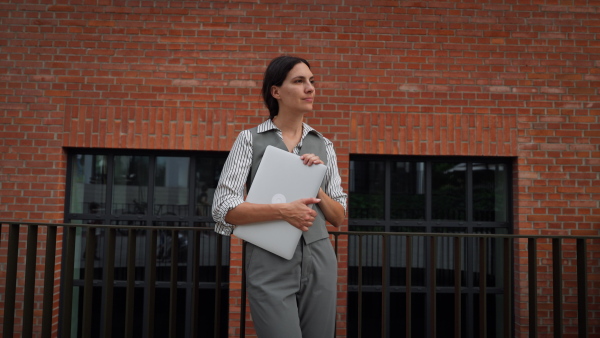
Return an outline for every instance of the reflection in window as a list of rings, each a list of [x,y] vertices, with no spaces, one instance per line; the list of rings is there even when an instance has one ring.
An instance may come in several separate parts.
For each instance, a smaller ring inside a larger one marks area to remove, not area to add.
[[[438,237],[436,240],[436,285],[441,286],[455,286],[454,273],[454,269],[460,269],[461,273],[461,286],[466,286],[467,251],[467,246],[466,248],[467,239],[463,238],[460,239],[460,266],[456,267],[455,264],[455,238],[451,237]],[[458,227],[454,228],[438,227],[433,227],[431,232],[440,233],[467,233],[467,229]]]
[[[424,169],[425,167],[423,162],[393,162],[391,168],[391,174],[393,178],[391,181],[391,219],[425,219],[425,182]]]
[[[349,211],[352,219],[384,219],[385,169],[384,162],[363,160],[364,161],[352,161],[350,164],[350,176]]]
[[[198,158],[196,166],[195,181],[196,179],[195,200],[195,216],[211,216],[211,210],[214,192],[219,180],[221,170],[224,164],[224,158]]]
[[[507,172],[505,164],[474,163],[472,168],[473,172],[473,215],[474,221],[488,221],[505,222],[507,219],[506,206],[508,194],[507,187]]]
[[[159,216],[162,215],[168,215],[187,216],[189,195],[189,158],[185,157],[156,157],[155,181],[154,194],[154,214]]]
[[[465,202],[466,194],[466,163],[432,163],[432,219],[437,220],[466,220],[466,206]]]
[[[500,238],[488,238],[486,241],[486,252],[481,253],[479,242],[474,242],[474,248],[472,257],[471,257],[474,268],[473,281],[473,285],[479,285],[481,276],[486,278],[487,287],[503,287],[503,275],[504,253],[503,240]],[[481,234],[507,234],[508,232],[506,228],[475,228],[472,233]],[[485,257],[487,271],[482,273],[479,269],[480,261],[481,257]]]
[[[411,284],[414,286],[426,286],[426,260],[427,238],[420,236],[390,236],[390,265],[391,269],[390,273],[392,285],[406,285],[406,269],[408,257],[410,254],[411,276]],[[391,232],[423,232],[423,228],[417,227],[392,227]],[[407,241],[411,242],[411,251],[407,253]]]
[[[141,215],[146,214],[147,205],[149,157],[145,156],[114,156],[114,178],[112,211],[114,215],[125,214],[130,214]]]
[[[105,204],[104,204],[106,192],[107,168],[107,163],[106,156],[102,155],[86,155],[78,154],[73,157],[70,200],[70,213],[94,213],[103,214],[105,211]]]

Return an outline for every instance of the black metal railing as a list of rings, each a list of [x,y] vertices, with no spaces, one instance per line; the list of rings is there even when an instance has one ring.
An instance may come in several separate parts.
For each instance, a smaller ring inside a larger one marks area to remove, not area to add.
[[[159,326],[164,337],[225,336],[227,324],[222,318],[228,309],[227,297],[223,298],[228,282],[226,276],[229,250],[224,250],[224,237],[215,234],[212,228],[160,226],[151,227],[141,226],[82,224],[50,224],[2,222],[0,232],[0,247],[6,247],[6,272],[4,282],[4,296],[0,295],[4,315],[2,319],[1,337],[57,336],[64,337],[110,337],[114,336],[133,337],[154,337]],[[41,273],[38,262],[43,255],[45,259],[42,291],[41,329],[33,325],[40,315],[35,308],[40,306],[35,284]],[[156,262],[161,233],[167,233],[170,240],[168,255],[161,263]],[[179,246],[180,233],[186,233],[190,251],[187,255],[189,265],[181,262]],[[157,287],[168,291],[166,310],[156,304]],[[170,274],[166,281],[157,279],[157,268],[167,264]],[[191,276],[182,281],[177,275],[183,263],[190,266]],[[56,318],[55,287],[60,284],[60,306],[58,319]],[[198,293],[207,290],[214,294],[214,306]],[[199,321],[208,314],[215,319],[201,328]],[[208,278],[200,275],[200,267],[214,269]],[[190,304],[182,311],[181,297],[177,293],[185,290],[184,300]],[[117,269],[127,269],[122,279],[114,274]],[[119,327],[115,327],[116,311],[124,315],[119,320]],[[156,318],[157,310],[168,314],[168,318]],[[102,237],[102,250],[98,250],[98,237]],[[60,280],[54,278],[59,268]],[[207,303],[209,308],[200,313]],[[139,297],[143,289],[143,302]],[[179,322],[185,316],[185,324]],[[115,297],[118,288],[120,297]],[[212,245],[206,245],[208,239]],[[123,258],[123,265],[118,258]]]
[[[540,265],[537,256],[537,242],[548,240],[552,241],[552,281],[554,296],[552,303],[554,316],[553,327],[554,337],[562,337],[564,333],[562,322],[564,318],[562,293],[563,285],[562,255],[561,244],[565,241],[574,241],[577,255],[569,259],[576,259],[577,301],[577,327],[578,337],[588,337],[587,261],[586,253],[587,242],[600,241],[600,236],[550,236],[446,233],[397,233],[375,232],[346,232],[339,231],[330,233],[337,256],[339,247],[340,238],[356,239],[356,254],[359,258],[355,261],[357,273],[357,283],[356,288],[358,300],[356,330],[356,337],[363,337],[362,311],[363,307],[362,300],[365,286],[363,284],[363,238],[380,237],[381,266],[386,267],[381,269],[381,285],[377,289],[381,294],[380,323],[379,334],[374,336],[372,327],[365,336],[370,337],[378,336],[390,337],[388,330],[390,323],[388,290],[391,286],[388,278],[390,262],[385,261],[390,258],[390,239],[396,237],[405,237],[404,252],[405,284],[401,289],[405,296],[405,308],[404,331],[401,336],[410,337],[463,336],[482,337],[489,337],[487,307],[488,279],[485,274],[489,269],[488,265],[491,259],[488,247],[490,240],[500,240],[502,244],[502,286],[501,290],[503,298],[502,323],[496,323],[502,327],[500,336],[507,337],[514,336],[513,288],[514,284],[514,252],[518,250],[515,241],[527,241],[528,255],[527,274],[529,281],[529,316],[528,331],[530,337],[537,337],[537,328],[540,323],[537,310],[537,270]],[[437,318],[438,310],[437,297],[433,296],[428,297],[427,327],[416,331],[411,324],[412,300],[413,289],[412,266],[414,250],[413,243],[417,238],[427,240],[430,259],[427,263],[427,292],[431,295],[437,295],[439,288],[436,283],[438,241],[449,238],[453,243],[452,257],[454,269],[453,275],[454,283],[453,291],[454,305],[448,312],[452,314],[454,323],[453,333],[447,332],[437,332]],[[463,321],[461,308],[462,304],[461,296],[465,291],[462,281],[461,266],[464,258],[463,241],[470,238],[477,242],[479,255],[475,269],[479,272],[479,284],[472,288],[479,294],[477,331],[467,335],[461,326]],[[241,308],[240,337],[245,337],[246,308]],[[242,284],[242,304],[246,303],[246,289]]]
[[[124,289],[124,326],[117,328],[126,337],[154,335],[157,285],[169,291],[168,318],[160,318],[163,326],[168,326],[168,337],[226,336],[228,296],[225,292],[228,286],[223,276],[228,273],[226,246],[223,236],[217,236],[210,268],[215,270],[213,282],[203,283],[199,275],[200,234],[213,234],[212,228],[123,226],[79,224],[49,224],[14,222],[2,222],[0,230],[0,248],[6,248],[5,270],[4,293],[0,298],[3,308],[2,337],[56,336],[69,337],[76,326],[76,336],[88,337],[99,336],[110,337],[115,328],[113,311],[115,303],[115,286]],[[554,337],[562,337],[564,312],[563,295],[565,276],[576,279],[577,327],[578,337],[588,337],[588,267],[588,243],[599,244],[600,236],[556,236],[432,233],[331,232],[335,253],[339,254],[340,242],[346,240],[349,247],[354,245],[356,257],[346,261],[356,274],[352,287],[357,296],[356,336],[364,337],[362,317],[364,290],[371,286],[363,283],[365,277],[364,240],[379,236],[381,276],[378,289],[381,293],[380,326],[378,335],[389,338],[391,318],[389,307],[388,289],[400,289],[405,295],[405,326],[402,334],[407,337],[428,336],[449,336],[448,332],[437,332],[438,311],[440,306],[435,295],[427,298],[427,328],[413,327],[411,318],[414,293],[423,289],[431,295],[438,293],[439,243],[448,242],[453,244],[451,249],[443,252],[453,267],[453,311],[448,311],[454,318],[453,337],[465,336],[461,307],[464,303],[461,296],[465,291],[464,275],[465,241],[471,241],[478,245],[476,265],[471,270],[479,274],[478,283],[470,288],[479,295],[477,330],[471,336],[488,337],[487,294],[491,288],[486,274],[491,263],[490,241],[499,241],[502,251],[501,270],[502,288],[497,288],[503,297],[502,318],[503,337],[514,336],[515,316],[513,297],[515,253],[521,248],[527,248],[527,253],[519,253],[518,258],[527,259],[519,271],[526,269],[528,287],[519,289],[520,294],[528,290],[528,336],[536,337],[540,323],[538,312],[538,269],[547,259],[538,258],[538,252],[551,251],[553,327]],[[157,281],[157,245],[160,231],[169,231],[171,239],[177,239],[179,232],[187,232],[191,242],[190,263],[193,271],[187,281],[177,281],[177,267],[180,262],[177,240],[170,245],[170,278],[163,282]],[[210,312],[214,314],[211,328],[198,327],[199,285],[214,290],[214,306]],[[125,280],[116,280],[114,276],[118,234],[125,236],[126,276]],[[136,260],[137,240],[141,233],[145,238],[143,281],[138,280],[139,264]],[[414,267],[415,243],[427,243],[428,260],[424,266]],[[178,311],[177,289],[189,286],[186,296],[192,300],[184,315]],[[101,229],[105,251],[101,265],[96,261],[97,229]],[[139,299],[135,292],[143,285],[143,320],[136,320],[134,314]],[[395,268],[402,268],[404,280],[401,286],[391,285],[389,273]],[[426,268],[427,286],[414,285],[414,273],[419,268]],[[240,336],[245,338],[246,308],[241,305]],[[55,285],[60,285],[60,316],[56,316]],[[177,320],[183,316],[190,318],[185,330],[178,329]],[[81,289],[80,306],[74,309],[74,289]],[[95,315],[98,296],[102,299],[100,323]],[[76,260],[81,263],[82,278],[75,278]],[[41,332],[33,332],[35,324],[41,314]],[[45,257],[41,286],[39,259]],[[73,311],[82,311],[77,323],[73,323]],[[245,286],[242,282],[242,305],[246,302]],[[574,248],[567,257],[563,255],[565,247]],[[60,280],[55,280],[56,268],[61,269]],[[84,247],[85,257],[78,254],[78,247]],[[97,269],[103,268],[102,278],[98,280]],[[564,269],[565,263],[573,263],[574,268]],[[99,295],[94,290],[99,284],[103,287]],[[391,256],[392,242],[395,254]],[[400,237],[403,245],[397,244]]]

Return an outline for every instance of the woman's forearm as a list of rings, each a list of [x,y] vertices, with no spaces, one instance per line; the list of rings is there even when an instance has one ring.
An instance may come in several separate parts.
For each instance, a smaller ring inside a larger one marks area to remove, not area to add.
[[[257,204],[245,202],[240,204],[228,212],[225,217],[225,221],[230,224],[243,226],[244,225],[253,223],[277,220],[284,220],[293,226],[303,231],[307,231],[314,221],[317,214],[309,205],[321,202],[318,198],[304,198],[288,203],[264,204]]]
[[[345,216],[345,211],[343,206],[338,202],[330,197],[320,188],[317,198],[321,199],[321,202],[318,204],[325,217],[328,222],[337,227],[343,223]]]
[[[228,212],[225,217],[225,221],[230,224],[239,225],[243,225],[258,222],[262,222],[282,219],[281,214],[279,210],[279,206],[275,204],[257,204],[245,202],[240,204]]]

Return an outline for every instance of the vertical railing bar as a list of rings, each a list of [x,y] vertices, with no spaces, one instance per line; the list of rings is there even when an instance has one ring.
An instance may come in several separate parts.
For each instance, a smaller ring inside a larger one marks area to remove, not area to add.
[[[216,338],[220,337],[221,317],[221,308],[222,286],[221,287],[222,279],[222,263],[223,237],[219,235],[217,237],[217,249],[215,279],[216,286],[215,293],[215,306],[214,329],[214,337]]]
[[[504,238],[504,260],[504,288],[503,292],[504,298],[504,302],[503,306],[504,310],[504,337],[508,338],[512,336],[512,262],[513,242],[512,238]]]
[[[455,304],[454,315],[455,331],[454,336],[458,338],[461,337],[461,325],[462,321],[461,316],[462,303],[461,302],[462,298],[461,291],[462,284],[461,277],[461,239],[460,237],[454,237],[454,282],[455,286],[454,291],[454,298]]]
[[[176,337],[176,333],[177,323],[176,319],[177,317],[177,296],[178,268],[179,238],[179,232],[176,230],[172,230],[171,234],[170,277],[170,287],[169,291],[170,295],[169,302],[169,337],[174,338]],[[159,230],[162,231],[168,231],[166,230]]]
[[[241,302],[240,307],[241,311],[240,316],[240,337],[245,338],[245,333],[246,311],[246,256],[246,252],[247,242],[243,241],[242,246],[242,270],[241,293]]]
[[[82,333],[82,337],[90,337],[92,329],[92,312],[93,292],[94,262],[96,254],[96,227],[89,227],[87,230],[86,242],[85,259],[84,293],[83,294],[83,315],[81,331]]]
[[[337,258],[338,256],[338,246],[339,238],[339,234],[335,233],[333,234],[334,236],[334,251]]]
[[[552,249],[553,271],[553,295],[554,299],[553,304],[553,310],[554,314],[553,318],[554,326],[554,337],[557,338],[562,337],[563,326],[562,325],[562,259],[561,255],[562,251],[561,238],[552,238]]]
[[[389,235],[382,235],[382,272],[381,276],[382,280],[382,285],[381,312],[381,337],[387,337],[387,307],[388,299],[387,294],[388,282],[387,278],[388,260],[388,247],[387,243],[389,239]]]
[[[23,308],[22,337],[31,337],[33,332],[33,316],[34,306],[35,284],[36,262],[36,255],[38,235],[38,225],[28,225],[27,239],[26,262]]]
[[[132,229],[128,229],[127,262],[127,275],[126,298],[125,323],[125,331],[124,336],[128,338],[133,338],[134,334],[134,316],[133,318],[135,302],[135,267],[136,253],[137,237],[136,230]]]
[[[429,267],[430,273],[429,272],[430,293],[429,291],[430,297],[429,301],[430,311],[429,315],[430,319],[430,337],[435,338],[437,334],[437,317],[436,296],[437,298],[436,289],[437,289],[436,282],[437,255],[437,250],[436,246],[437,242],[435,236],[430,236],[430,256],[431,262]]]
[[[359,234],[358,253],[358,296],[357,294],[358,300],[358,319],[357,323],[358,327],[358,338],[362,338],[362,276],[362,272],[363,274],[362,267],[362,244],[363,236]]]
[[[339,261],[338,254],[338,246],[339,234],[335,233],[333,233],[334,241],[334,252],[336,259],[336,268]],[[336,315],[334,323],[334,337],[336,337],[337,327],[337,319],[338,321],[337,314],[337,309],[336,311]],[[337,284],[336,286],[336,293],[337,291]]]
[[[47,240],[46,244],[45,263],[43,301],[42,328],[42,338],[50,338],[52,335],[52,318],[54,295],[54,277],[56,258],[56,247],[57,227],[49,225],[47,228],[47,232],[46,236]]]
[[[529,336],[533,338],[537,337],[537,267],[536,263],[537,259],[537,251],[535,238],[528,238],[528,269],[529,291]]]
[[[13,337],[14,329],[14,318],[16,285],[17,275],[18,245],[20,225],[16,223],[9,223],[8,227],[9,229],[9,234],[7,252],[7,259],[6,282],[4,300],[3,337]]]
[[[71,331],[73,292],[74,266],[75,254],[76,228],[72,226],[66,227],[66,234],[67,242],[65,250],[66,250],[66,255],[64,268],[63,283],[64,288],[61,292],[63,299],[62,310],[61,314],[62,318],[62,332],[61,336],[67,337],[71,335]]]
[[[148,251],[146,255],[145,298],[146,303],[144,307],[145,332],[144,337],[150,338],[154,338],[155,312],[155,300],[156,278],[156,260],[157,238],[157,231],[154,227],[147,231],[147,237],[149,234],[149,242],[146,246]]]
[[[412,280],[412,236],[406,236],[406,260],[405,264],[406,266],[405,270],[406,297],[406,307],[405,311],[406,315],[406,327],[405,329],[407,338],[411,338],[411,332],[412,324],[411,326],[412,318],[411,314],[412,312],[412,296],[411,292]]]
[[[587,249],[586,241],[583,237],[576,240],[577,246],[577,287],[578,309],[578,336],[581,338],[588,338],[588,308],[587,275],[587,255],[586,257]]]
[[[479,296],[479,320],[480,324],[479,326],[480,330],[479,337],[483,338],[487,337],[487,241],[485,237],[481,237],[479,240],[479,271],[480,269],[479,278],[480,285]]]
[[[105,229],[105,233],[107,233],[107,241],[104,266],[105,266],[104,285],[105,291],[103,320],[104,320],[102,329],[104,330],[104,337],[108,338],[112,337],[112,322],[114,290],[114,269],[115,263],[116,241],[116,229],[113,227]]]
[[[193,243],[192,262],[191,260],[192,268],[192,272],[191,280],[192,278],[191,301],[192,303],[190,317],[191,318],[190,335],[191,337],[195,337],[199,336],[198,329],[198,322],[197,318],[198,316],[199,300],[198,302],[199,294],[198,290],[199,286],[199,265],[200,243],[200,230],[193,230]]]

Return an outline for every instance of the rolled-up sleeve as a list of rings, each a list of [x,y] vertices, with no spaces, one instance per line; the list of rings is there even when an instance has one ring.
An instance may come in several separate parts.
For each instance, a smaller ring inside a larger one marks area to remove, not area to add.
[[[252,137],[250,132],[247,130],[240,133],[234,143],[222,170],[219,181],[214,195],[212,209],[212,215],[215,222],[215,232],[227,236],[231,235],[235,226],[226,222],[225,217],[229,211],[244,202],[244,198],[245,184],[252,166]]]
[[[338,168],[337,161],[337,157],[334,148],[333,143],[329,140],[325,138],[327,158],[327,170],[325,176],[325,183],[326,181],[324,192],[331,198],[341,204],[346,212],[347,208],[347,194],[343,190],[341,184],[341,179]]]

